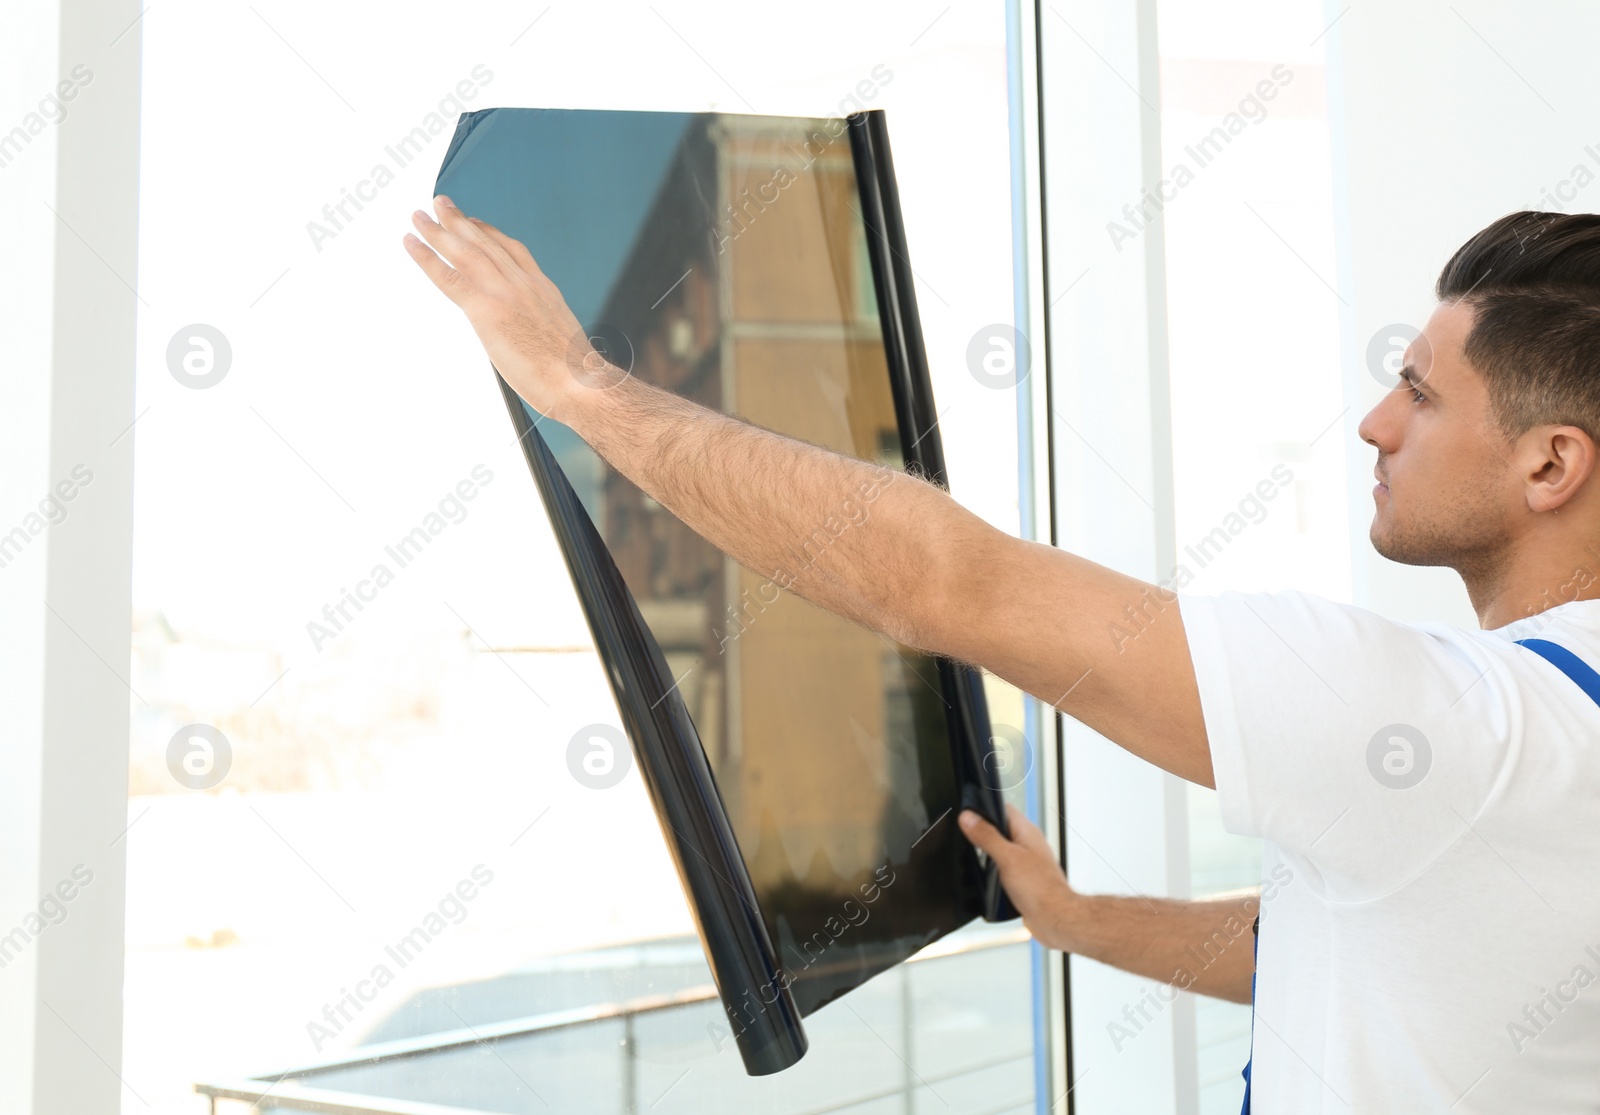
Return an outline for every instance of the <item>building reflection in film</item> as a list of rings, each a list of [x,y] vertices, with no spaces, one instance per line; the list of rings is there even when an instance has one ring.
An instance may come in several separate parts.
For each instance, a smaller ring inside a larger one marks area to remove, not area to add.
[[[711,763],[763,907],[790,912],[773,930],[782,963],[800,967],[817,924],[840,913],[841,899],[887,877],[909,890],[942,873],[927,857],[949,858],[938,905],[948,908],[960,837],[951,829],[917,849],[918,869],[908,872],[913,844],[936,822],[925,802],[955,797],[943,698],[933,660],[810,605],[782,589],[775,570],[759,576],[733,563],[592,454],[568,432],[545,425],[551,444],[591,513],[668,660]],[[611,360],[650,383],[821,446],[900,468],[900,443],[848,136],[843,123],[704,114],[693,116],[597,318],[583,324]],[[827,563],[832,540],[845,530],[870,529],[871,502],[842,494],[836,517],[797,544],[791,576]],[[872,961],[848,947],[835,958],[851,967]],[[945,931],[924,921],[911,934]]]

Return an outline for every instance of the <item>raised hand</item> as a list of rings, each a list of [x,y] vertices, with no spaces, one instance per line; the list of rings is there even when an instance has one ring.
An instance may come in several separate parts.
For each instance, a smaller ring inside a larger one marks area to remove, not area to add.
[[[406,250],[437,288],[463,310],[496,368],[516,392],[535,409],[559,420],[592,389],[608,387],[626,376],[596,352],[554,283],[543,273],[525,245],[486,222],[467,216],[445,195],[434,198],[437,221],[419,209],[412,216],[420,237],[408,233],[403,240]]]

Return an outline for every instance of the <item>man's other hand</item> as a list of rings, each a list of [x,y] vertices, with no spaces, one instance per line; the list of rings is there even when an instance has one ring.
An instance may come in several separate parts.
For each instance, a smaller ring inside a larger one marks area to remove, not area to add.
[[[1063,931],[1073,893],[1044,833],[1016,808],[1008,804],[1006,808],[1011,836],[1009,840],[973,810],[963,810],[959,816],[959,827],[969,840],[988,855],[997,865],[1005,891],[1021,915],[1025,926],[1036,940],[1047,948],[1066,949]]]

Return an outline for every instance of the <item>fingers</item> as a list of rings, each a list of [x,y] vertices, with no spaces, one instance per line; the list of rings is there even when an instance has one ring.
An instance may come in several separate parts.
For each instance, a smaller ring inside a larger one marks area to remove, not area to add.
[[[993,825],[972,810],[963,810],[958,817],[959,826],[969,840],[1003,867],[1009,859],[1017,850],[1011,841],[1007,840]]]
[[[437,195],[434,200],[437,221],[418,209],[413,215],[413,223],[429,245],[453,264],[457,270],[469,269],[477,256],[487,260],[500,272],[528,287],[530,275],[544,275],[526,246],[486,221],[468,216],[446,195]]]
[[[501,270],[526,285],[529,273],[542,274],[525,246],[486,221],[468,216],[446,195],[439,195],[433,200],[442,226],[458,235],[496,262]]]
[[[456,292],[460,289],[456,272],[426,244],[414,234],[408,233],[403,239],[403,243],[408,253],[434,284],[454,301]]]
[[[1006,809],[1010,835],[1009,839],[973,810],[964,810],[958,817],[960,826],[969,839],[998,862],[1004,863],[1007,857],[1023,852],[1035,855],[1042,854],[1054,860],[1054,853],[1045,834],[1016,807],[1008,803]]]
[[[518,267],[538,273],[543,274],[527,247],[520,241],[503,232],[491,224],[478,218],[468,217],[468,221],[475,226],[503,250]]]
[[[437,195],[433,202],[440,221],[430,223],[444,235],[454,236],[466,251],[475,254],[465,257],[467,265],[479,258],[488,262],[498,276],[508,280],[543,302],[549,301],[535,280],[549,284],[525,246],[485,221],[468,216],[446,195]],[[456,259],[458,269],[471,271],[458,257],[451,257]],[[418,227],[426,230],[426,226],[418,221]]]
[[[463,235],[471,226],[463,217],[458,225],[454,217],[459,211],[453,212],[436,200],[435,208],[448,224],[436,221],[421,210],[415,211],[412,216],[413,224],[423,240],[457,270],[469,270],[484,261],[498,269],[498,265],[490,258],[481,245],[468,238],[471,234]]]
[[[525,270],[508,249],[504,241],[511,239],[502,235],[495,237],[487,231],[493,228],[488,223],[468,216],[446,195],[437,195],[434,200],[440,223],[493,261],[498,269],[524,285],[528,285]]]

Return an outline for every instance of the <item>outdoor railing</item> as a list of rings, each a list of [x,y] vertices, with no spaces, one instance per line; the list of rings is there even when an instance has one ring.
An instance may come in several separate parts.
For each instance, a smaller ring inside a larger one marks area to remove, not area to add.
[[[547,1035],[598,1023],[621,1022],[623,1029],[623,1112],[637,1112],[635,1018],[717,1000],[716,988],[704,984],[665,995],[635,997],[624,1002],[599,1004],[360,1046],[344,1053],[274,1072],[194,1084],[195,1091],[209,1098],[211,1115],[223,1115],[218,1101],[236,1101],[250,1105],[251,1112],[275,1109],[333,1115],[483,1115],[484,1109],[375,1096],[305,1084],[301,1079],[342,1070],[394,1064],[475,1046],[491,1047],[507,1040]],[[915,966],[1023,944],[1030,937],[1019,927],[977,940],[934,945],[906,962]],[[964,1067],[955,1072],[924,1074],[916,1078],[925,1087],[1018,1059],[1028,1053]],[[818,1110],[814,1115],[900,1094],[903,1086],[857,1096]]]

